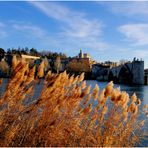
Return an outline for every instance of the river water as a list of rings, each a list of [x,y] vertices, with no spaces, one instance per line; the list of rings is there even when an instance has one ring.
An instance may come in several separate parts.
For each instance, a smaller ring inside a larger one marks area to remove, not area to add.
[[[120,87],[121,92],[122,91],[126,91],[131,97],[133,93],[136,93],[137,97],[141,99],[141,101],[142,105],[147,104],[148,104],[148,86],[144,85],[132,85],[134,86],[119,84],[114,84],[115,89],[116,87]],[[101,90],[106,87],[106,84],[107,86],[108,82],[100,82],[93,80],[88,80],[87,79],[86,84],[89,85],[91,84],[92,88],[91,86],[92,91],[93,89],[94,88],[96,84],[98,84],[100,89]],[[35,96],[34,98],[37,98],[37,95],[38,97],[43,86],[42,83],[36,87]],[[8,81],[8,79],[4,79],[3,85],[0,88],[0,95],[5,89],[6,85]],[[143,140],[141,144],[137,146],[148,146],[148,138],[147,140]],[[148,121],[145,125],[145,128],[148,128]],[[34,100],[33,98],[32,102]]]
[[[130,96],[134,93],[136,93],[137,97],[141,99],[143,105],[144,104],[148,104],[148,85],[135,85],[131,86],[131,85],[118,84],[114,84],[115,89],[116,87],[120,87],[121,92],[122,91],[126,91]],[[101,82],[93,80],[88,80],[86,81],[88,86],[90,83],[93,89],[97,83],[98,84],[100,88],[101,89],[105,88],[108,83],[109,82]]]

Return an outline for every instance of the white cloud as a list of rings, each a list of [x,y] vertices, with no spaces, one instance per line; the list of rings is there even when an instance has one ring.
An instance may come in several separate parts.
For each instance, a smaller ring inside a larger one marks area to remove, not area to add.
[[[94,54],[92,53],[94,52],[99,54],[99,52],[108,48],[108,44],[102,39],[102,31],[104,27],[104,24],[99,19],[89,18],[86,13],[78,11],[71,9],[60,3],[54,2],[41,2],[37,1],[39,2],[29,2],[30,4],[34,6],[38,9],[50,19],[53,19],[57,21],[58,27],[59,32],[53,33],[52,34],[48,40],[48,44],[52,43],[51,44],[60,49],[62,48],[66,51],[67,50],[69,50],[69,54],[70,53],[75,51],[70,51],[76,49],[77,51],[81,48],[88,51],[90,48],[90,54]],[[48,36],[51,32],[50,29],[49,31],[48,29]]]
[[[64,6],[57,3],[49,2],[28,2],[30,3],[36,7],[45,14],[49,17],[58,20],[61,24],[62,34],[69,37],[84,38],[91,36],[100,36],[102,27],[102,22],[96,19],[92,19],[90,20],[87,18],[85,13],[75,11],[68,8]]]
[[[12,37],[18,38],[25,41],[25,43],[28,42],[33,46],[35,45],[42,48],[59,50],[59,49],[63,52],[67,51],[67,54],[71,54],[71,56],[74,52],[73,50],[78,51],[81,47],[85,52],[85,48],[91,55],[94,52],[99,54],[99,52],[108,48],[108,44],[102,39],[102,32],[104,25],[101,21],[97,19],[89,18],[88,17],[86,13],[76,11],[69,8],[60,3],[54,2],[33,2],[29,1],[28,3],[36,7],[44,14],[51,19],[57,20],[56,24],[59,25],[57,30],[53,31],[48,28],[44,28],[38,24],[34,24],[30,22],[21,22],[13,20],[14,21],[8,21],[8,23],[7,27],[9,26],[10,31],[6,30],[9,34],[9,37],[14,36]],[[90,48],[90,52],[88,51]]]
[[[148,13],[148,2],[146,1],[119,1],[121,2],[117,1],[113,1],[115,2],[97,2],[102,5],[103,5],[108,8],[113,12],[117,14],[119,14],[119,13],[123,15],[132,16],[138,17],[136,16],[139,15],[137,16],[141,15],[139,16],[147,15]]]
[[[118,28],[121,33],[124,34],[127,40],[131,41],[132,45],[148,45],[148,24],[125,24],[127,25],[123,25]]]
[[[90,53],[91,52],[98,50],[98,51],[108,47],[107,44],[102,41],[103,42],[98,42],[97,38],[91,37],[87,38],[82,38],[79,40],[75,37],[68,37],[62,33],[54,33],[49,30],[46,29],[28,22],[11,21],[7,21],[7,26],[5,27],[0,27],[0,40],[1,39],[5,37],[11,37],[15,38],[19,37],[19,39],[32,43],[32,47],[33,46],[35,42],[38,46],[45,48],[44,47],[48,49],[51,48],[56,50],[57,49],[63,49],[63,52],[68,51],[71,52],[74,48],[77,52],[80,48],[87,49],[91,49]],[[1,28],[2,28],[4,29],[1,30]],[[70,54],[68,52],[66,53]],[[73,50],[72,52],[73,53]]]

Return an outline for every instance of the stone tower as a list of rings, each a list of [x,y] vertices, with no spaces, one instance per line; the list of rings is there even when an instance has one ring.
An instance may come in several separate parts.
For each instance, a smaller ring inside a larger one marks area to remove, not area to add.
[[[79,58],[83,58],[83,54],[82,49],[80,49]]]
[[[135,57],[132,63],[132,70],[133,80],[132,78],[133,84],[144,84],[144,61],[140,60],[137,59],[136,61]]]

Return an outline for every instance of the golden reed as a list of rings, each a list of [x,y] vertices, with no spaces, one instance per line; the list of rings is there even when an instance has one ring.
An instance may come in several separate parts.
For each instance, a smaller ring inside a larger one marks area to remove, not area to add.
[[[140,113],[139,107],[141,103],[140,99],[137,98],[135,94],[130,98],[126,92],[122,92],[119,88],[113,88],[113,84],[111,81],[101,92],[97,84],[91,92],[91,86],[86,86],[86,82],[84,80],[84,73],[76,77],[70,76],[65,72],[58,74],[53,74],[49,71],[45,77],[42,89],[39,97],[33,100],[35,88],[43,80],[39,79],[44,76],[44,63],[42,62],[38,68],[34,67],[29,69],[28,63],[22,60],[18,62],[15,56],[13,59],[13,74],[7,85],[5,92],[1,94],[0,103],[0,146],[43,146],[78,146],[76,147],[85,146],[133,146],[139,142],[147,134],[142,129],[146,119],[138,120],[138,117]],[[146,113],[148,108],[145,104],[144,110]],[[27,99],[30,103],[26,104]],[[2,83],[1,79],[0,83]]]

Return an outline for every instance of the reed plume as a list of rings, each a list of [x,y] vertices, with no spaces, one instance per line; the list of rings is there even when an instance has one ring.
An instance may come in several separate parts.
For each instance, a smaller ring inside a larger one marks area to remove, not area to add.
[[[77,77],[71,76],[71,77],[65,72],[58,74],[54,74],[49,71],[44,80],[42,79],[40,84],[37,81],[44,76],[44,62],[41,63],[38,69],[34,68],[30,69],[27,62],[23,61],[18,61],[14,56],[13,61],[13,73],[7,85],[5,92],[1,94],[0,103],[0,146],[43,146],[101,146],[134,146],[145,136],[143,130],[146,119],[139,119],[139,107],[141,103],[140,99],[137,98],[135,94],[130,98],[128,94],[119,90],[120,89],[113,88],[113,82],[110,82],[101,92],[97,84],[92,91],[90,86],[86,86],[86,82],[84,80],[84,73]],[[42,86],[41,91],[39,96],[35,98],[34,93],[38,84]],[[145,106],[142,113],[147,112],[147,106]]]

